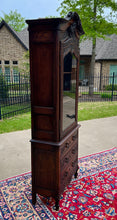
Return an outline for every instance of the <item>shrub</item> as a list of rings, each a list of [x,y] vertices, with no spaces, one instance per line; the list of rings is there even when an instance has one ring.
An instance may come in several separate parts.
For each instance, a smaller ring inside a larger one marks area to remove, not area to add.
[[[112,91],[112,84],[108,85],[106,85],[105,88],[105,90],[110,91]],[[116,83],[113,87],[113,90],[116,91],[117,91],[117,85]]]
[[[4,77],[3,74],[0,74],[0,98],[2,101],[6,98],[8,98],[8,86],[7,85]]]
[[[102,93],[101,96],[101,98],[106,98],[111,99],[112,95],[107,93]]]
[[[23,83],[19,84],[18,83],[14,84],[9,84],[9,86],[12,90],[13,91],[19,90],[22,91],[30,88],[30,87],[29,83]]]
[[[76,81],[75,80],[71,80],[71,92],[74,92],[72,93],[76,92]]]

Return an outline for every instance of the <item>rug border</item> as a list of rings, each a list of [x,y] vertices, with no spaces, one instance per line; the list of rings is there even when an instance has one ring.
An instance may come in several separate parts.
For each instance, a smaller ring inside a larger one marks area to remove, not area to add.
[[[111,150],[117,149],[117,147],[113,147],[113,148],[106,150],[102,151],[92,154],[87,155],[79,158],[77,159],[82,159],[90,156],[94,156],[94,155],[107,152]]]
[[[9,177],[5,179],[0,180],[0,182],[7,181],[11,179],[16,178],[22,176],[24,176],[28,174],[31,174],[31,171],[27,171],[29,172],[19,174],[11,177]]]

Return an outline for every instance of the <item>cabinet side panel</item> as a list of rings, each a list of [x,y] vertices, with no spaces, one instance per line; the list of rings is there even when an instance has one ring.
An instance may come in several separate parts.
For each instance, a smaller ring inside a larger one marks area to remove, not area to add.
[[[32,80],[31,78],[32,84],[32,104],[38,106],[44,106],[49,107],[53,106],[53,68],[54,56],[53,58],[54,52],[54,48],[52,43],[33,43],[32,47],[31,60],[33,68],[32,70],[31,68],[32,76]]]
[[[34,152],[33,155],[34,158],[32,158],[33,160],[33,164],[32,164],[34,171],[34,184],[35,186],[40,188],[40,191],[42,188],[42,192],[44,190],[49,190],[53,191],[56,187],[56,152],[53,147],[41,144],[33,144],[32,148]]]

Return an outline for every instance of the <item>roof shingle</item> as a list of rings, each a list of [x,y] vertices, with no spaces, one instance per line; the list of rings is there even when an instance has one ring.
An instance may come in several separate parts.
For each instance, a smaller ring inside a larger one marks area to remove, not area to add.
[[[98,38],[96,41],[96,60],[117,60],[117,35],[115,34],[114,34],[110,36],[109,35],[108,40],[105,40],[101,38]],[[81,41],[80,48],[80,54],[81,56],[85,56],[87,55],[91,56],[92,52],[92,41],[87,39],[88,40],[86,40],[82,42]]]

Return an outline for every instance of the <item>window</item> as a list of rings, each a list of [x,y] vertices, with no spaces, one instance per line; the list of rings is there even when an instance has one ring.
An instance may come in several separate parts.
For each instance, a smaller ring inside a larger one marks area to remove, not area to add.
[[[6,65],[9,65],[9,61],[4,61],[5,66]]]
[[[10,67],[5,67],[5,78],[7,82],[10,82],[11,78],[10,80]]]
[[[2,67],[0,67],[0,75],[2,72]]]
[[[13,65],[18,65],[18,61],[13,61]]]
[[[19,75],[18,68],[13,68],[13,78],[15,83],[18,83],[19,81]]]

